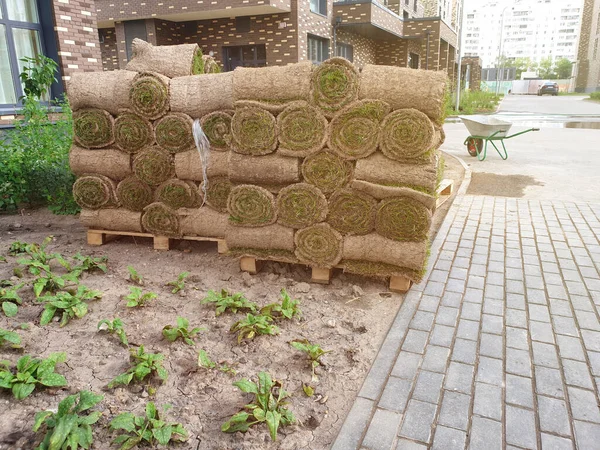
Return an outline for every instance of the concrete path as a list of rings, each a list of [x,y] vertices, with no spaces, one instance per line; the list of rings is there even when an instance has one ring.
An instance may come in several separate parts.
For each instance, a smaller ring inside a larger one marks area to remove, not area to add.
[[[577,115],[600,115],[600,103],[586,100],[590,96],[540,96],[509,95],[504,97],[499,110],[501,112],[535,113],[548,114]]]

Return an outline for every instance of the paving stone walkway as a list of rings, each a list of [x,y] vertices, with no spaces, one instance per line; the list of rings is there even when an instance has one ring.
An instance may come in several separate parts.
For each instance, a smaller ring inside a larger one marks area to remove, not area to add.
[[[433,245],[428,278],[409,292],[332,449],[407,450],[438,449],[442,450],[549,449],[600,449],[600,411],[599,407],[600,367],[600,205],[581,204],[474,196],[458,196]]]

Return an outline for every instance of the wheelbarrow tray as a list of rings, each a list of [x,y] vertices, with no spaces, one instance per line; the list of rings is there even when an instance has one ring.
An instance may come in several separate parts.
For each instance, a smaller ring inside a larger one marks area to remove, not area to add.
[[[494,135],[494,138],[505,138],[512,125],[510,122],[500,120],[492,116],[480,115],[466,116],[458,116],[462,121],[468,130],[471,136],[483,137],[484,138]]]

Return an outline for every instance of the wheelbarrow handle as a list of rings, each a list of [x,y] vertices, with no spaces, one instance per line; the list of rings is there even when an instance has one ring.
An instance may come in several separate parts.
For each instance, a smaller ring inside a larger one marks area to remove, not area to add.
[[[540,131],[540,128],[532,128],[531,131]]]

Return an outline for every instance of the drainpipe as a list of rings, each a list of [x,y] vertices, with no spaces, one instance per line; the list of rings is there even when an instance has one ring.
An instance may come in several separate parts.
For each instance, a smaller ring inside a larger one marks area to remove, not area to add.
[[[331,56],[336,56],[337,52],[337,29],[339,25],[340,25],[342,21],[342,17],[337,16],[334,20],[333,29],[333,55]]]
[[[458,113],[459,109],[461,90],[462,61],[462,41],[461,43],[462,35],[462,29],[464,13],[464,0],[461,0],[460,5],[460,17],[458,22],[459,24],[458,49],[457,54],[457,64],[458,62],[457,76],[456,99],[455,108]]]

